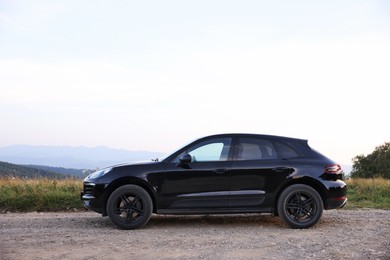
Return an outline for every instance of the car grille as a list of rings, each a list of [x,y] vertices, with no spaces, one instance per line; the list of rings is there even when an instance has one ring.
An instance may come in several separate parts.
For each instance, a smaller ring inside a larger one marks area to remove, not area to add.
[[[95,184],[93,183],[84,183],[84,193],[87,194],[92,194],[93,192],[93,188],[94,190]]]

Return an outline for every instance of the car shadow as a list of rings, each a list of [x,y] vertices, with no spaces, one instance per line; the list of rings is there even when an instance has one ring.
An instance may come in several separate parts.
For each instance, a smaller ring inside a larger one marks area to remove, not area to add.
[[[145,228],[169,228],[170,226],[181,227],[203,227],[201,226],[227,227],[240,226],[238,227],[262,226],[278,228],[284,227],[283,223],[282,223],[278,217],[273,216],[269,215],[251,214],[240,214],[238,215],[153,215],[149,221]]]
[[[203,227],[214,228],[220,227],[227,228],[227,227],[232,228],[236,227],[243,228],[257,228],[282,229],[288,228],[281,220],[279,217],[270,215],[260,214],[243,214],[221,215],[159,215],[153,214],[148,223],[144,227],[138,230],[147,229],[158,229],[181,228],[199,228]],[[96,217],[86,218],[84,223],[91,227],[92,226],[96,228],[116,228],[111,222],[108,217],[103,217],[100,216]],[[324,215],[316,225],[310,229],[315,229],[325,227],[330,225],[335,226],[335,221],[334,217]],[[343,225],[343,220],[337,219],[337,225]]]

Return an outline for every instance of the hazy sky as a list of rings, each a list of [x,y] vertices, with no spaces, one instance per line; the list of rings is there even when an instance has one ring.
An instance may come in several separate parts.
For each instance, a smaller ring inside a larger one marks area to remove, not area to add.
[[[369,0],[331,1],[226,1],[182,1],[94,1],[66,0],[62,1],[0,0],[0,146],[19,144],[46,145],[97,146],[102,145],[114,148],[168,152],[195,138],[210,134],[232,132],[274,134],[308,139],[310,145],[340,163],[351,164],[351,158],[357,155],[370,153],[378,146],[390,141],[390,108],[390,2]]]

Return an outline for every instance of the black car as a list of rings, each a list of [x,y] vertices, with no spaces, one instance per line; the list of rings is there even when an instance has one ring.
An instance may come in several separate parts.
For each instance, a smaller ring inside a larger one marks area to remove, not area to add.
[[[187,145],[163,159],[156,159],[149,162],[113,166],[95,172],[84,179],[84,189],[81,195],[85,207],[109,217],[113,224],[122,229],[133,229],[142,227],[148,222],[152,213],[161,214],[269,213],[280,216],[284,223],[293,228],[309,228],[318,222],[324,210],[342,208],[346,202],[346,184],[342,181],[343,173],[339,165],[309,147],[307,140],[277,136],[246,134],[222,134],[201,138]]]

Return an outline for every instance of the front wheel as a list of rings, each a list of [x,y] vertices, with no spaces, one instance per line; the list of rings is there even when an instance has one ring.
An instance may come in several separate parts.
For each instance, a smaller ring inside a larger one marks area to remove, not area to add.
[[[152,212],[152,201],[148,193],[142,188],[136,185],[124,185],[115,190],[110,196],[107,202],[107,213],[112,223],[121,229],[134,229],[143,227],[147,223],[151,216]]]
[[[318,192],[309,186],[301,184],[297,184],[288,187],[282,192],[278,200],[277,209],[279,215],[283,222],[292,228],[301,229],[310,227],[314,225],[318,222],[322,215],[323,211],[323,203],[321,198]]]

